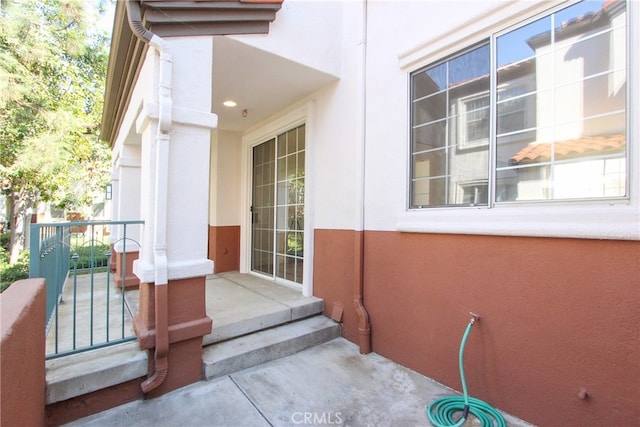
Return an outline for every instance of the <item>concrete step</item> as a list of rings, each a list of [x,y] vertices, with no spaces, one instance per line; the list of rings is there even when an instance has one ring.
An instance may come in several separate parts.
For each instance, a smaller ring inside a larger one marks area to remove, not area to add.
[[[206,298],[207,313],[213,320],[213,331],[202,339],[204,346],[219,342],[225,341],[279,325],[320,314],[323,310],[323,300],[315,297],[303,297],[299,291],[250,275],[231,272],[212,276],[207,279]]]
[[[219,377],[299,352],[305,349],[324,343],[340,336],[340,325],[332,320],[322,315],[319,315],[300,320],[208,346],[203,349],[203,358],[204,376],[207,380]]]
[[[286,325],[285,331],[296,329],[293,325],[302,319],[303,325],[315,325],[314,338],[309,338],[313,344],[315,339],[329,333],[315,323],[331,322],[335,331],[330,332],[339,335],[339,326],[321,315],[325,322],[308,321],[323,312],[323,300],[315,297],[305,297],[297,290],[282,286],[255,276],[233,272],[209,276],[206,282],[206,312],[213,320],[213,331],[203,338],[204,351],[219,353],[218,347],[227,349],[235,342],[248,339],[248,343],[239,346],[251,346],[256,337],[270,336],[278,325]],[[147,375],[147,352],[139,349],[137,341],[111,347],[107,347],[47,361],[46,366],[46,403],[50,404],[82,395]],[[134,313],[138,312],[139,291],[126,291],[126,301]],[[292,354],[307,347],[296,342],[292,351],[280,349],[281,354]],[[236,362],[231,359],[224,362],[229,366]],[[215,343],[214,350],[205,347]],[[217,368],[213,367],[209,370],[215,373]],[[282,332],[283,336],[293,332]]]
[[[46,404],[51,404],[89,393],[145,376],[147,372],[147,355],[145,351],[140,350],[137,341],[127,343],[63,357],[46,361]]]

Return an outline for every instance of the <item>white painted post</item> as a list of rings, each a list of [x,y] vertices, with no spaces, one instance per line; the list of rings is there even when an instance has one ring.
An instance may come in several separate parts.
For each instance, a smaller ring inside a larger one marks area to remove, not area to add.
[[[168,280],[205,276],[213,272],[213,262],[207,258],[208,224],[209,170],[211,130],[217,126],[217,116],[211,113],[211,75],[213,55],[211,37],[197,38],[175,38],[165,40],[172,54],[172,124],[168,136],[168,155],[166,167],[157,169],[158,154],[157,131],[159,116],[157,85],[148,85],[149,90],[143,94],[143,108],[136,121],[136,129],[142,137],[141,202],[141,217],[146,221],[141,257],[134,265],[134,270],[142,282],[150,283],[155,281],[155,271],[154,244],[160,236],[153,236],[158,219],[166,220],[166,235],[162,240],[166,253]],[[141,74],[141,79],[151,78],[158,82],[159,58],[151,52]],[[166,198],[166,212],[155,212],[159,195]],[[155,174],[161,171],[167,175],[161,179]]]

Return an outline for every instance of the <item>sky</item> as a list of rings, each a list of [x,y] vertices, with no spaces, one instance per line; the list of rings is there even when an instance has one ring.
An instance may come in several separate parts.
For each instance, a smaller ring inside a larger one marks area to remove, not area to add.
[[[87,12],[89,16],[93,15],[95,11],[101,4],[105,11],[97,17],[97,21],[94,29],[98,32],[103,32],[110,36],[112,31],[116,2],[116,0],[84,0],[87,8]]]

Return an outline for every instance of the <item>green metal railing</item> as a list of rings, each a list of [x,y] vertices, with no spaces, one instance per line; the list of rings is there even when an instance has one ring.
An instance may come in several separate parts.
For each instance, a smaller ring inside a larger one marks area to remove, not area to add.
[[[126,260],[127,246],[139,251],[140,245],[130,235],[141,235],[139,228],[143,226],[143,221],[75,221],[55,223],[32,224],[30,232],[30,277],[45,277],[47,290],[46,314],[47,322],[47,359],[54,358],[134,340],[135,336],[131,325],[131,314],[125,296]],[[117,288],[110,266],[112,251],[108,238],[115,231],[120,238],[116,243],[122,252],[120,273],[122,277],[122,289]]]

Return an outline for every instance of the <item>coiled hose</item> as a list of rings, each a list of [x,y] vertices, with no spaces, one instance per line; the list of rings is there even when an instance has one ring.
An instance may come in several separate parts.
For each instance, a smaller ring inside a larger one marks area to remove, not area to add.
[[[437,399],[430,403],[427,408],[427,415],[432,424],[437,427],[457,427],[462,425],[467,419],[469,412],[478,418],[482,427],[494,426],[501,427],[506,427],[506,422],[501,414],[494,407],[479,399],[471,397],[468,394],[463,362],[464,350],[468,336],[472,327],[479,318],[478,316],[472,313],[472,318],[466,328],[462,338],[459,353],[459,369],[463,391],[463,396],[450,396]],[[456,421],[453,416],[462,411],[462,417]]]

